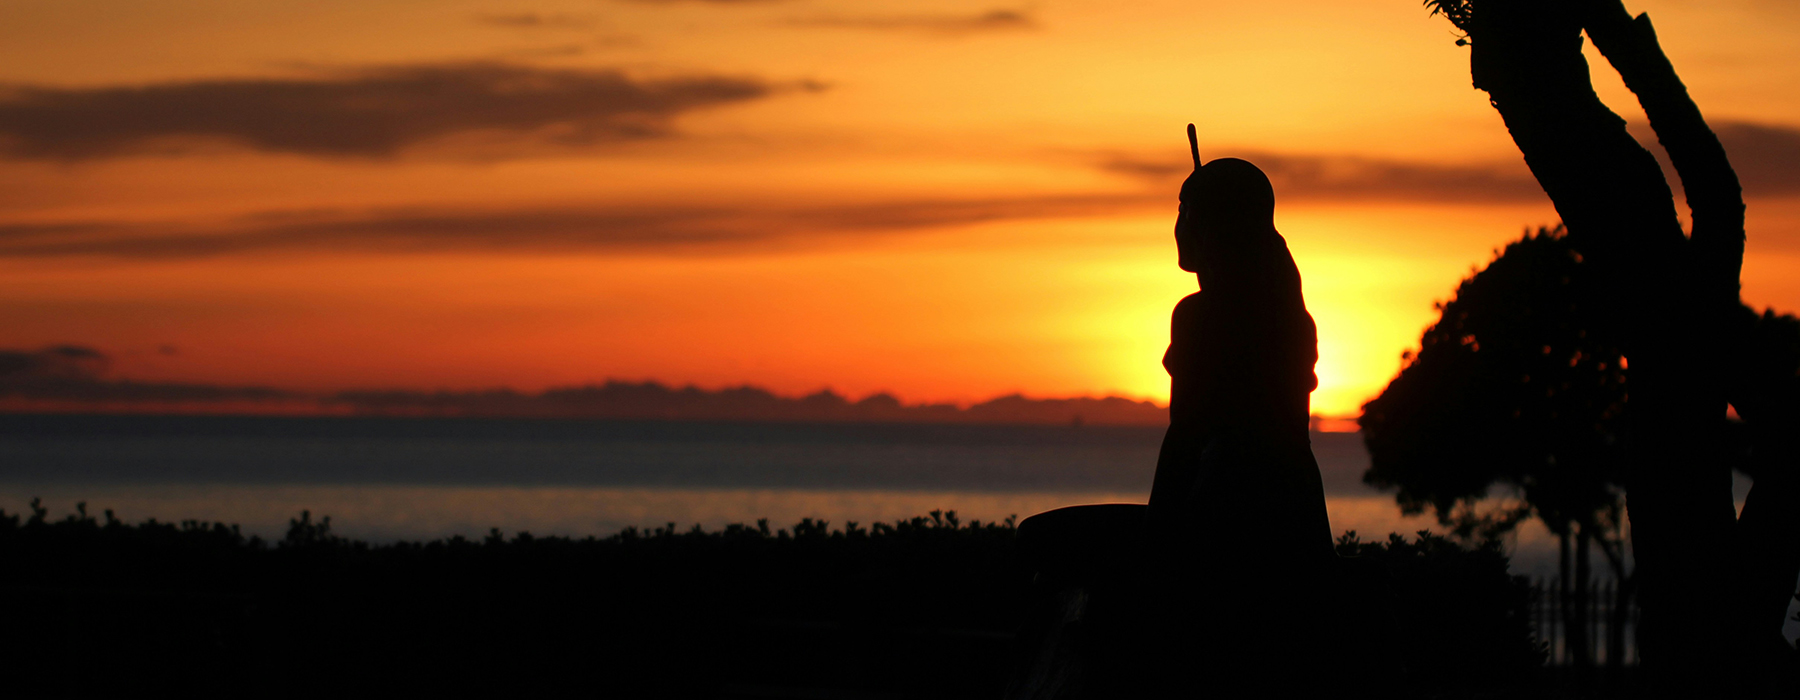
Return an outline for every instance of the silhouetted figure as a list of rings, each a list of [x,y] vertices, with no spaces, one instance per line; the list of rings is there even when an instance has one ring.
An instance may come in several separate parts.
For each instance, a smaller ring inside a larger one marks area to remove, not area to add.
[[[1171,377],[1170,427],[1164,441],[1150,498],[1152,528],[1188,536],[1230,539],[1243,557],[1287,560],[1331,557],[1331,537],[1320,476],[1309,445],[1309,394],[1318,384],[1313,368],[1317,358],[1316,327],[1304,304],[1299,273],[1284,240],[1273,226],[1274,194],[1268,179],[1254,164],[1227,157],[1207,163],[1185,181],[1176,232],[1180,268],[1196,274],[1202,290],[1183,299],[1173,311],[1170,345],[1163,362]]]
[[[1330,654],[1329,615],[1316,608],[1320,590],[1331,586],[1334,558],[1321,478],[1309,444],[1309,394],[1316,387],[1317,331],[1303,300],[1300,275],[1285,242],[1273,226],[1274,194],[1268,178],[1254,165],[1239,159],[1216,159],[1197,169],[1183,185],[1176,235],[1181,269],[1196,273],[1201,289],[1175,306],[1164,364],[1171,377],[1170,426],[1163,442],[1145,520],[1146,573],[1141,608],[1122,612],[1138,619],[1144,646],[1118,667],[1125,684],[1153,693],[1178,692],[1193,685],[1256,688],[1266,693],[1298,692],[1322,685],[1321,664]]]
[[[1224,697],[1288,697],[1329,687],[1341,698],[1359,690],[1342,684],[1340,673],[1380,645],[1355,643],[1352,630],[1382,628],[1379,616],[1353,619],[1324,601],[1332,594],[1354,593],[1379,609],[1378,574],[1348,576],[1334,553],[1320,475],[1309,444],[1309,393],[1316,387],[1317,331],[1304,303],[1297,266],[1273,223],[1274,193],[1267,176],[1247,161],[1221,158],[1201,166],[1195,149],[1196,170],[1183,185],[1176,234],[1181,269],[1196,273],[1202,290],[1183,299],[1174,310],[1165,366],[1171,376],[1171,422],[1162,447],[1148,507],[1125,504],[1078,506],[1036,515],[1021,524],[1018,541],[1022,558],[1036,571],[1042,614],[1023,637],[1037,640],[1011,693],[1012,698],[1159,697],[1217,693]]]

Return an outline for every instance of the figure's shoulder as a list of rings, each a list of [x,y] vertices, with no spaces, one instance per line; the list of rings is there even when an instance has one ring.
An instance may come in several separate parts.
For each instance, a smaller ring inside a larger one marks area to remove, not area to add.
[[[1188,313],[1196,313],[1206,303],[1206,299],[1204,291],[1197,291],[1182,298],[1175,307],[1174,314],[1178,316]]]
[[[1194,336],[1207,326],[1213,325],[1209,319],[1214,313],[1211,308],[1210,300],[1201,292],[1196,292],[1185,297],[1177,303],[1171,315],[1171,323],[1172,341],[1177,341],[1181,338]]]

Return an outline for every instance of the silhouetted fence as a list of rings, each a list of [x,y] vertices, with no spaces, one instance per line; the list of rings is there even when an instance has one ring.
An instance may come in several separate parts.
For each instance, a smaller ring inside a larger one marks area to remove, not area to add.
[[[1603,666],[1636,666],[1639,660],[1636,639],[1639,611],[1629,595],[1621,591],[1618,581],[1609,579],[1592,582],[1584,593],[1571,581],[1566,582],[1557,577],[1545,577],[1532,580],[1529,615],[1538,638],[1546,647],[1549,665],[1565,667]]]

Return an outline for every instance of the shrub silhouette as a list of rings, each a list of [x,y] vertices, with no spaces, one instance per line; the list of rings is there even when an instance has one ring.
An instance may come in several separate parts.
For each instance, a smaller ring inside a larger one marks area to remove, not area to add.
[[[1466,537],[1492,537],[1533,516],[1561,541],[1562,607],[1571,613],[1570,648],[1585,653],[1591,549],[1598,548],[1627,602],[1635,587],[1623,530],[1630,441],[1627,420],[1630,372],[1618,344],[1597,317],[1604,313],[1584,286],[1595,283],[1585,260],[1559,228],[1543,228],[1507,245],[1492,263],[1461,282],[1400,372],[1377,398],[1366,404],[1359,422],[1372,460],[1364,482],[1396,491],[1396,500],[1405,513],[1433,510],[1440,521]],[[1747,351],[1732,371],[1743,383],[1770,384],[1782,377],[1793,378],[1800,363],[1800,319],[1768,312],[1759,315],[1741,304],[1732,322]],[[1761,468],[1782,469],[1781,454],[1761,454],[1786,445],[1787,422],[1730,425],[1720,459],[1755,475]],[[1617,605],[1609,624],[1608,657],[1614,664],[1624,659],[1627,605]],[[1521,494],[1521,504],[1483,511],[1478,509],[1495,485]]]
[[[60,520],[36,502],[29,514],[0,513],[0,559],[10,564],[5,590],[19,603],[10,622],[20,631],[0,642],[15,686],[29,694],[112,694],[174,689],[190,694],[295,695],[352,688],[415,693],[527,692],[624,697],[711,697],[731,688],[776,688],[798,695],[859,692],[930,698],[995,697],[1002,691],[1029,581],[1012,556],[1014,521],[964,521],[951,511],[868,525],[808,519],[778,530],[766,520],[711,529],[670,525],[577,539],[491,531],[484,537],[373,544],[336,536],[327,520],[306,512],[290,521],[287,536],[272,544],[220,523],[96,520],[83,507]],[[1452,675],[1513,673],[1531,640],[1517,620],[1504,556],[1428,536],[1416,541],[1340,542],[1340,551],[1383,561],[1396,580],[1404,618],[1432,639],[1387,671],[1399,697],[1471,686]],[[1322,591],[1319,605],[1377,604]],[[71,678],[85,679],[78,692],[61,685]]]
[[[1387,570],[1397,631],[1395,643],[1403,651],[1408,690],[1423,696],[1438,696],[1474,688],[1528,685],[1547,657],[1545,645],[1534,636],[1529,615],[1531,588],[1527,578],[1508,574],[1508,560],[1498,540],[1488,540],[1472,547],[1427,531],[1419,531],[1411,541],[1396,533],[1381,541],[1363,542],[1354,531],[1347,531],[1335,544],[1339,556],[1374,559]]]

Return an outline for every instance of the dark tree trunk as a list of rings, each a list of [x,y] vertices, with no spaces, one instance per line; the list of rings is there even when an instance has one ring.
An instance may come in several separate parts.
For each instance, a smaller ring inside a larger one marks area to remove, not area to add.
[[[1754,316],[1740,310],[1739,279],[1745,242],[1745,207],[1740,184],[1723,148],[1662,51],[1648,16],[1631,17],[1618,0],[1590,0],[1584,25],[1597,47],[1636,94],[1682,183],[1693,220],[1690,245],[1693,258],[1695,300],[1701,309],[1695,336],[1715,339],[1716,349],[1699,369],[1712,371],[1706,382],[1724,389],[1727,398],[1751,425],[1756,452],[1756,482],[1733,529],[1730,591],[1732,632],[1743,682],[1754,685],[1763,670],[1775,668],[1793,654],[1780,633],[1800,572],[1800,466],[1791,437],[1792,427],[1800,417],[1800,381],[1783,363],[1760,357],[1749,332],[1754,328]]]
[[[1616,679],[1623,666],[1626,652],[1625,629],[1630,620],[1635,590],[1635,579],[1626,569],[1623,553],[1623,542],[1609,542],[1603,533],[1596,541],[1612,574],[1613,594],[1611,598],[1612,606],[1609,612],[1606,643],[1607,657],[1606,667]]]
[[[1632,460],[1627,486],[1644,617],[1639,646],[1653,687],[1675,698],[1714,695],[1732,678],[1728,593],[1732,586],[1731,538],[1735,516],[1719,433],[1725,408],[1722,362],[1728,318],[1722,299],[1734,304],[1742,244],[1742,202],[1729,163],[1656,45],[1647,20],[1630,20],[1615,0],[1568,3],[1549,0],[1478,0],[1470,29],[1474,86],[1487,91],[1530,167],[1566,223],[1571,243],[1586,256],[1603,331],[1616,339],[1630,361]],[[1697,223],[1692,243],[1681,230],[1671,191],[1653,157],[1627,133],[1624,122],[1595,95],[1581,50],[1583,23],[1594,23],[1598,42],[1638,94],[1682,174]]]
[[[1624,666],[1626,658],[1626,629],[1631,619],[1631,612],[1635,603],[1635,577],[1628,577],[1615,580],[1615,593],[1613,597],[1613,607],[1610,613],[1607,644],[1608,661],[1607,667],[1616,679]]]
[[[1751,429],[1753,454],[1749,469],[1754,482],[1738,521],[1735,546],[1740,569],[1738,620],[1742,632],[1752,643],[1750,658],[1777,661],[1788,649],[1781,631],[1800,576],[1800,446],[1794,445],[1793,430],[1800,418],[1800,378],[1790,377],[1758,378],[1734,386],[1732,401]]]
[[[1571,663],[1578,668],[1589,668],[1593,665],[1590,622],[1591,618],[1591,589],[1592,583],[1589,547],[1592,536],[1589,528],[1584,524],[1577,533],[1575,543],[1575,570],[1574,593],[1571,601],[1568,643],[1572,651]]]
[[[1571,549],[1570,536],[1567,523],[1563,523],[1563,529],[1557,532],[1559,548],[1557,586],[1557,609],[1558,613],[1556,623],[1560,625],[1560,634],[1565,656],[1572,656],[1572,648],[1570,644],[1572,634],[1570,621],[1573,617],[1571,574]]]
[[[1691,234],[1699,291],[1705,302],[1717,305],[1723,319],[1738,305],[1739,279],[1745,240],[1745,210],[1740,183],[1721,143],[1710,129],[1661,48],[1647,14],[1632,18],[1619,0],[1589,0],[1584,6],[1583,25],[1598,50],[1618,72],[1638,100],[1681,180],[1693,222]]]

